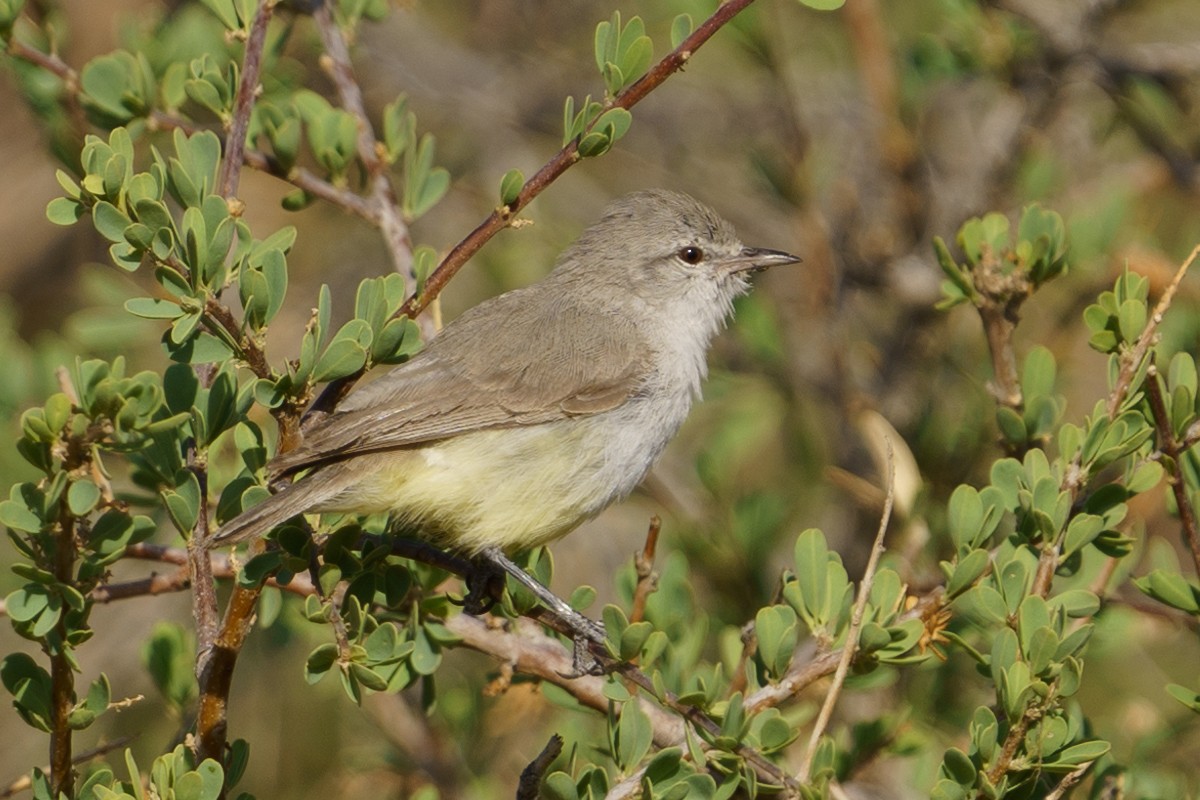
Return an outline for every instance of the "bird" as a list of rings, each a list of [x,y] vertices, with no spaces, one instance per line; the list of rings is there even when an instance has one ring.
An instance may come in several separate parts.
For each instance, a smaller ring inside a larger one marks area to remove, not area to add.
[[[299,446],[272,459],[267,470],[277,492],[224,524],[213,538],[214,545],[231,544],[258,536],[302,512],[388,513],[394,525],[467,557],[483,557],[512,572],[510,554],[554,541],[634,490],[683,423],[706,378],[708,346],[731,315],[733,300],[750,289],[750,273],[801,260],[787,252],[744,246],[731,225],[710,208],[684,193],[652,188],[618,198],[561,255],[543,280],[484,301],[452,321],[415,356],[348,394],[340,405],[306,432]]]

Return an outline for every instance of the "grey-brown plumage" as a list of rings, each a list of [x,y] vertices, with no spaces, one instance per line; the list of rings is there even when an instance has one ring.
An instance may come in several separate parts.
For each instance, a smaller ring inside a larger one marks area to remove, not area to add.
[[[468,552],[533,546],[559,537],[634,488],[682,422],[704,376],[707,345],[730,311],[732,299],[747,289],[746,272],[799,260],[781,252],[745,248],[719,215],[684,194],[646,190],[619,199],[562,254],[554,270],[540,282],[486,301],[451,323],[417,356],[350,394],[339,408],[310,431],[300,447],[273,460],[271,472],[280,477],[312,468],[304,477],[222,527],[216,540],[231,543],[259,534],[304,511],[387,512],[433,539]]]

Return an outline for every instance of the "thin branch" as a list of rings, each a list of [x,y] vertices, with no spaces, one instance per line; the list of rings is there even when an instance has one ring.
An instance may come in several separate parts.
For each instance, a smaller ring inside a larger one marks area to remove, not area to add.
[[[1000,751],[991,767],[986,773],[987,780],[993,785],[999,782],[1010,768],[1018,750],[1024,742],[1026,735],[1036,713],[1034,704],[1026,706],[1020,717],[1009,729]],[[976,796],[976,800],[984,800],[985,796],[981,790]]]
[[[1158,328],[1173,300],[1174,296],[1189,268],[1200,254],[1200,245],[1197,245],[1181,265],[1170,283],[1164,290],[1135,346],[1121,356],[1121,367],[1116,384],[1107,404],[1107,411],[1110,419],[1114,419],[1118,414],[1134,378],[1156,337]]]
[[[1120,367],[1113,389],[1108,398],[1105,410],[1110,420],[1116,418],[1150,349],[1157,339],[1157,331],[1187,271],[1200,254],[1200,245],[1197,245],[1181,265],[1156,304],[1144,329],[1133,347],[1120,353]],[[1043,544],[1031,589],[1032,593],[1044,598],[1049,595],[1066,531],[1065,527],[1055,541]],[[1079,495],[1087,476],[1082,464],[1082,449],[1065,469],[1061,488],[1070,493],[1073,502]],[[1181,447],[1186,449],[1192,445],[1193,430],[1189,430]],[[1196,566],[1200,572],[1200,558]]]
[[[380,225],[379,215],[374,205],[367,199],[345,188],[339,187],[301,166],[284,167],[276,156],[245,146],[242,155],[244,165],[285,181],[302,190],[307,194],[326,201],[358,216],[373,225]],[[190,135],[202,129],[189,120],[158,110],[152,110],[147,119],[149,125],[156,130],[181,130]],[[227,152],[227,137],[222,133],[217,133],[221,139],[223,151]]]
[[[197,525],[187,543],[192,582],[193,608],[197,626],[197,651],[195,669],[201,695],[194,749],[198,761],[210,757],[222,763],[228,726],[227,709],[233,670],[253,617],[260,590],[235,587],[219,626],[217,620],[218,611],[211,554],[209,548],[207,464],[197,462],[195,448],[189,448],[189,468],[195,472],[200,483],[200,514]],[[248,126],[257,95],[267,28],[275,0],[259,0],[244,49],[241,76],[219,176],[219,187],[227,202],[233,201],[239,183]],[[212,371],[196,369],[202,385],[210,385]]]
[[[1172,462],[1168,471],[1168,481],[1177,505],[1184,539],[1192,556],[1197,575],[1200,575],[1200,533],[1198,529],[1197,514],[1186,486],[1183,472],[1182,457],[1186,451],[1181,448],[1173,430],[1169,413],[1163,396],[1156,365],[1151,364],[1144,383],[1159,441],[1159,448]]]
[[[267,360],[265,353],[258,342],[244,333],[241,326],[231,310],[214,297],[209,297],[205,305],[205,316],[215,324],[220,325],[223,330],[238,346],[241,351],[240,355],[257,378],[272,379],[276,377]]]
[[[561,736],[557,734],[553,734],[537,757],[522,771],[516,795],[517,800],[536,800],[541,796],[540,789],[542,778],[553,762],[561,754],[564,742]]]
[[[410,296],[395,316],[417,317],[442,290],[458,271],[497,233],[510,225],[514,217],[563,173],[581,159],[577,147],[578,140],[573,140],[562,148],[525,183],[513,203],[496,209],[470,233],[450,250],[426,281],[420,293]],[[605,109],[617,108],[630,109],[683,67],[697,49],[755,0],[729,0],[723,4],[674,50],[657,63],[642,77],[606,104]],[[359,372],[328,384],[308,412],[305,425],[309,425],[336,407],[361,376]]]
[[[535,677],[564,689],[583,705],[598,711],[607,712],[610,701],[603,691],[608,679],[591,675],[575,676],[572,654],[556,639],[546,636],[535,623],[525,620],[512,621],[505,629],[483,618],[457,613],[443,621],[446,627],[460,638],[463,646],[512,664],[517,672]],[[684,723],[677,716],[639,696],[638,701],[650,720],[654,743],[660,747],[675,746],[684,740]]]
[[[218,191],[221,196],[231,200],[237,194],[244,157],[248,128],[254,104],[258,94],[266,34],[276,0],[259,0],[245,46],[240,81],[235,100],[235,104],[225,144],[223,160],[218,178]]]
[[[1095,761],[1089,761],[1082,764],[1074,770],[1066,775],[1052,791],[1045,796],[1044,800],[1061,800],[1065,797],[1067,792],[1081,781],[1088,771],[1094,765]]]
[[[55,634],[42,643],[50,658],[51,698],[50,745],[50,787],[52,797],[62,795],[71,796],[74,783],[74,761],[72,755],[72,731],[68,718],[75,702],[73,658],[67,652],[69,627],[66,618],[64,613],[55,626]],[[55,537],[54,576],[62,584],[73,585],[75,581],[76,541],[75,531],[76,518],[67,510],[65,496],[61,502],[63,509],[59,531]]]
[[[887,446],[887,472],[886,477],[887,491],[884,508],[870,555],[860,585],[844,647],[831,685],[811,733],[808,747],[798,774],[798,780],[802,783],[808,783],[813,759],[820,739],[830,719],[851,664],[856,653],[866,607],[879,559],[883,551],[883,541],[889,522],[895,498],[895,479],[894,454],[890,439],[885,439]]]
[[[134,597],[147,596],[183,591],[189,588],[191,584],[190,569],[186,566],[182,566],[167,574],[154,573],[143,578],[99,586],[90,593],[90,599],[96,603],[105,604]]]
[[[403,277],[406,292],[414,291],[416,285],[412,267],[412,244],[407,224],[400,212],[386,162],[380,156],[380,147],[367,112],[361,89],[355,77],[346,39],[334,19],[329,3],[322,3],[312,13],[328,59],[329,73],[337,90],[343,108],[354,116],[358,127],[357,150],[359,158],[365,166],[370,180],[371,204],[377,217],[377,222],[389,251],[395,271]]]
[[[644,617],[646,603],[649,596],[657,587],[657,577],[653,569],[657,542],[661,529],[661,518],[654,514],[651,518],[643,550],[636,554],[634,559],[637,581],[635,586],[631,611],[629,619],[631,623],[642,621]]]
[[[341,606],[345,600],[349,585],[348,581],[343,580],[338,582],[329,598],[328,610],[330,625],[333,632],[341,664],[345,667],[349,666],[351,655],[351,647],[347,625],[341,613]]]

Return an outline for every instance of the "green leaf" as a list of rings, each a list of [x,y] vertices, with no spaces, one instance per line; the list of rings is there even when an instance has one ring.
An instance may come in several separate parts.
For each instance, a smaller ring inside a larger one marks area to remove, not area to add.
[[[142,318],[151,319],[176,319],[184,314],[182,307],[177,303],[164,299],[145,297],[137,297],[125,301],[124,307],[129,313]]]
[[[49,722],[51,718],[51,681],[49,673],[30,656],[24,653],[11,653],[0,660],[0,682],[14,698],[14,705],[18,713],[27,724],[44,732],[50,732]]]
[[[799,590],[800,606],[795,609],[811,628],[822,626],[829,617],[830,610],[827,606],[828,588],[828,564],[830,554],[823,535],[819,530],[809,529],[799,535],[794,548],[795,582]]]
[[[415,139],[415,116],[407,107],[407,97],[402,94],[394,101],[385,107],[383,115],[383,129],[386,158],[389,164],[395,163]]]
[[[338,660],[338,650],[335,643],[323,643],[310,652],[305,664],[305,680],[310,684],[314,684],[320,680]]]
[[[840,9],[844,4],[846,0],[798,0],[800,4],[819,11],[830,11]]]
[[[1068,747],[1058,753],[1052,762],[1042,764],[1043,769],[1062,771],[1068,771],[1085,763],[1095,761],[1109,752],[1111,745],[1107,742],[1100,740],[1093,740]]]
[[[40,532],[44,524],[42,519],[21,502],[14,500],[7,500],[0,503],[0,523],[14,530],[30,533]]]
[[[758,653],[764,664],[772,675],[781,676],[785,673],[798,640],[798,629],[796,613],[790,606],[775,605],[761,609],[756,616],[755,627],[758,643]]]
[[[200,800],[217,800],[221,793],[224,783],[224,773],[219,763],[213,759],[209,758],[204,760],[196,769],[195,773],[200,776],[201,784]]]
[[[581,157],[596,157],[603,154],[610,148],[612,143],[608,135],[602,132],[592,131],[583,136],[580,140],[577,149]]]
[[[59,197],[50,201],[46,209],[46,216],[49,221],[57,225],[68,226],[78,221],[86,212],[86,208],[83,204],[71,199]]]
[[[620,658],[625,661],[630,661],[638,656],[647,640],[653,631],[653,627],[649,622],[641,621],[629,625],[622,633],[620,640],[619,653]]]
[[[635,697],[623,704],[617,727],[617,750],[615,754],[617,763],[624,771],[629,772],[640,763],[648,752],[653,740],[653,731],[649,720]]]
[[[1024,420],[1021,415],[1008,406],[996,406],[996,417],[997,425],[1001,434],[1006,441],[1015,444],[1021,444],[1027,441],[1028,435]]]
[[[946,585],[946,595],[951,598],[955,597],[972,586],[975,582],[990,567],[990,557],[988,551],[981,549],[974,549],[958,560]]]
[[[1194,615],[1200,615],[1200,587],[1191,584],[1180,574],[1162,569],[1156,569],[1143,578],[1134,579],[1134,584],[1144,593],[1165,604]]]
[[[678,48],[694,29],[692,17],[687,13],[677,15],[673,20],[670,31],[670,40],[672,49]]]
[[[608,141],[609,146],[626,134],[632,123],[632,114],[624,108],[613,108],[601,115],[596,122],[593,129],[603,132]]]
[[[94,509],[101,497],[100,488],[90,479],[80,478],[71,483],[67,496],[68,507],[72,514],[77,517],[84,516]]]
[[[323,382],[335,380],[357,372],[365,365],[371,340],[370,326],[364,321],[355,319],[346,323],[320,357],[314,367],[313,376],[316,381]]]
[[[1167,693],[1194,712],[1200,713],[1200,694],[1181,685],[1175,684],[1167,684],[1166,689]]]
[[[194,472],[184,469],[175,476],[178,485],[173,489],[162,490],[161,494],[169,516],[181,534],[186,538],[190,537],[198,519],[201,496],[198,480]]]
[[[524,185],[524,177],[522,172],[517,169],[511,169],[503,176],[500,189],[500,197],[502,206],[511,206],[518,200],[520,192]]]
[[[101,200],[96,203],[92,210],[94,224],[97,231],[112,243],[125,243],[125,230],[132,222],[123,212],[107,201]]]

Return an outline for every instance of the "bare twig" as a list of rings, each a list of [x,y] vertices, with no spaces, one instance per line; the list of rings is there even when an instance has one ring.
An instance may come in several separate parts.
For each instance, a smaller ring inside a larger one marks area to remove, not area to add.
[[[1066,775],[1052,791],[1045,795],[1045,800],[1060,800],[1065,797],[1067,792],[1081,781],[1088,771],[1093,765],[1095,761],[1088,761],[1078,767]]]
[[[832,683],[812,730],[808,746],[797,778],[802,784],[809,781],[812,763],[819,741],[827,726],[841,689],[858,647],[858,640],[869,595],[873,583],[878,562],[883,550],[883,540],[889,523],[894,501],[894,461],[892,443],[887,439],[887,493],[884,508],[870,555],[859,586],[858,595],[852,612],[850,626]]]
[[[1033,287],[1027,275],[1021,271],[1006,272],[997,253],[985,249],[981,262],[975,272],[975,283],[979,293],[977,304],[985,332],[993,366],[993,380],[988,387],[997,402],[1018,412],[1022,409],[1023,403],[1012,339],[1019,317],[1019,308],[1029,296]]]
[[[186,590],[191,584],[191,574],[188,566],[182,566],[171,572],[164,574],[154,573],[144,578],[99,586],[91,592],[90,598],[93,602],[104,604],[133,597],[150,596]]]
[[[541,796],[540,789],[542,778],[553,762],[561,754],[563,747],[563,738],[557,734],[553,734],[537,757],[522,771],[516,795],[517,800],[536,800]]]
[[[346,593],[349,587],[349,583],[343,580],[338,582],[330,596],[328,610],[330,624],[333,631],[341,664],[345,667],[349,666],[351,655],[350,651],[351,647],[347,627],[344,619],[341,614],[341,606],[345,599]]]
[[[217,182],[218,191],[222,197],[230,199],[236,196],[246,148],[246,140],[251,114],[258,92],[267,28],[271,19],[276,0],[260,0],[257,7],[245,45],[241,76],[224,150],[224,156]]]
[[[634,559],[637,582],[635,587],[630,617],[630,622],[637,622],[644,619],[646,602],[649,596],[657,587],[657,577],[653,570],[656,549],[658,537],[661,530],[661,518],[654,514],[650,521],[643,550],[635,555]]]

